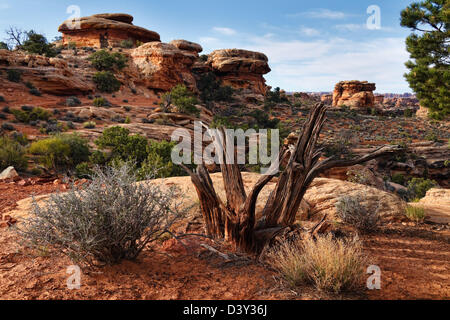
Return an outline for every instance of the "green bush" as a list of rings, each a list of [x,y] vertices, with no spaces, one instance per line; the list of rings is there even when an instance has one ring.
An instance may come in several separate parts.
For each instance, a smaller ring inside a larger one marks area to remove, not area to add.
[[[134,46],[134,41],[132,39],[129,39],[121,41],[120,46],[121,47],[127,49],[133,48]]]
[[[277,104],[280,103],[285,103],[290,104],[290,102],[287,96],[280,91],[282,90],[278,87],[272,91],[268,91],[266,94],[266,102],[271,103]]]
[[[427,191],[438,186],[437,182],[433,180],[421,178],[414,178],[409,181],[408,186],[408,190],[410,193],[413,200],[421,199],[425,197]]]
[[[21,80],[22,73],[18,70],[13,69],[9,69],[8,71],[7,69],[7,76],[8,80],[12,82],[19,83]]]
[[[33,54],[44,55],[48,57],[56,57],[57,53],[53,45],[48,43],[47,39],[42,35],[35,32],[32,30],[27,33],[27,40],[21,45],[21,49]]]
[[[97,70],[102,71],[112,71],[116,69],[120,70],[126,67],[127,61],[127,57],[120,53],[111,53],[105,50],[100,50],[90,55],[88,59]]]
[[[109,103],[105,98],[101,97],[99,98],[95,98],[93,101],[93,105],[96,107],[100,107],[109,106]]]
[[[164,94],[162,98],[167,107],[171,105],[175,105],[180,113],[196,115],[197,117],[200,113],[200,110],[196,108],[195,104],[198,104],[198,100],[190,90],[186,86],[182,85],[177,85],[169,92]]]
[[[32,107],[28,108],[22,108],[22,110],[16,109],[11,111],[15,117],[17,121],[28,124],[29,123],[33,121],[41,120],[42,121],[47,121],[50,119],[51,113],[48,111],[44,109],[37,107]]]
[[[102,72],[98,72],[94,75],[93,80],[96,84],[98,90],[102,92],[111,93],[115,92],[119,90],[121,86],[121,82],[114,76],[114,74],[109,71],[100,71]]]
[[[29,149],[29,152],[34,155],[38,156],[38,161],[48,169],[61,170],[61,169],[65,170],[76,167],[80,163],[88,161],[90,154],[88,142],[76,134],[71,135],[59,135],[32,143]]]
[[[9,49],[8,45],[4,42],[0,42],[0,50],[9,50]]]
[[[5,98],[2,96],[0,96],[0,102],[5,102]]]
[[[143,162],[142,166],[138,171],[138,176],[142,179],[149,175],[153,175],[157,178],[163,178],[177,176],[181,176],[186,175],[184,171],[181,167],[177,166],[172,162],[171,155],[173,149],[177,144],[174,142],[160,141],[162,142],[154,141],[150,141],[148,151],[149,151],[147,159]]]
[[[83,103],[75,96],[73,96],[66,99],[66,106],[72,107],[79,106]]]
[[[210,72],[203,75],[200,78],[197,82],[197,86],[200,92],[200,99],[205,102],[210,102],[214,101],[221,102],[231,102],[234,89],[229,86],[222,86],[220,82],[219,82],[214,74]]]
[[[13,166],[16,170],[21,171],[27,170],[28,161],[25,155],[25,150],[23,146],[18,142],[6,136],[0,136],[0,172],[9,166]]]
[[[94,142],[100,147],[98,148],[111,150],[110,151],[109,159],[117,159],[126,162],[134,162],[138,167],[145,161],[148,155],[148,143],[145,137],[138,135],[131,135],[128,129],[117,127],[112,127],[103,131],[102,136]]]
[[[405,185],[406,181],[406,179],[404,175],[400,173],[399,173],[392,175],[392,182],[393,182],[400,185]]]
[[[88,129],[94,129],[96,127],[96,123],[92,121],[87,122],[83,123],[83,128]]]

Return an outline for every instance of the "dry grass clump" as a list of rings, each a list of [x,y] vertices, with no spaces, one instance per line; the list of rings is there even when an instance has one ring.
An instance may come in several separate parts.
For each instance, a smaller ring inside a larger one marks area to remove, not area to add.
[[[419,207],[408,205],[405,210],[405,214],[407,217],[409,219],[416,222],[420,222],[424,221],[426,215],[425,214],[425,210],[423,207]]]
[[[338,239],[334,239],[330,236],[323,236],[315,240],[311,239],[301,240],[294,242],[286,242],[269,254],[269,262],[274,268],[278,270],[290,286],[297,286],[304,283],[312,283],[318,290],[336,293],[352,290],[359,288],[363,282],[365,271],[367,265],[367,259],[362,250],[362,246],[360,242],[355,240],[351,241]]]

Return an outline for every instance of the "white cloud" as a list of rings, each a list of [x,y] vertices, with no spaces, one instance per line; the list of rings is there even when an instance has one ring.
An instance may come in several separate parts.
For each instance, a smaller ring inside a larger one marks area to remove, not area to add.
[[[214,27],[213,29],[214,31],[219,33],[225,35],[229,36],[237,34],[235,33],[237,32],[233,29],[224,27]]]
[[[224,48],[239,48],[266,53],[273,71],[265,76],[271,86],[278,86],[289,91],[332,91],[337,82],[345,80],[365,80],[377,83],[377,92],[411,92],[403,76],[407,70],[404,64],[409,58],[403,37],[386,37],[370,38],[360,41],[336,37],[306,39],[302,40],[282,40],[275,36],[259,36],[242,33],[238,33],[239,37],[205,38],[206,42],[199,40],[204,47],[206,52]]]
[[[364,24],[340,24],[333,27],[341,31],[356,31],[364,29],[367,29],[367,26]]]
[[[300,29],[300,33],[310,37],[314,36],[318,36],[320,35],[320,31],[316,29],[312,28],[305,27],[301,27]]]
[[[350,15],[340,11],[334,11],[327,9],[325,9],[321,8],[323,9],[319,9],[293,14],[289,14],[286,16],[290,17],[294,17],[305,16],[311,18],[332,19],[343,19],[349,17]]]

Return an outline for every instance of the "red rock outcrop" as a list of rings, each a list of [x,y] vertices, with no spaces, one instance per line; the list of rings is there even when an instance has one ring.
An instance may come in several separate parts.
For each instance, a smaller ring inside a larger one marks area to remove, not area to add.
[[[225,85],[229,85],[235,88],[241,88],[248,89],[256,93],[265,94],[267,90],[266,82],[263,75],[269,73],[271,70],[268,64],[268,57],[262,53],[237,49],[226,49],[224,50],[216,50],[210,54],[207,63],[215,74],[222,80]]]
[[[181,50],[172,44],[157,42],[149,42],[133,50],[131,54],[132,60],[139,71],[142,81],[148,88],[167,91],[179,84],[183,84],[192,89],[196,90],[196,80],[192,74],[191,69],[199,54],[195,51]]]
[[[32,83],[40,92],[58,95],[72,95],[88,93],[94,90],[94,84],[88,81],[70,68],[65,60],[56,58],[48,58],[43,56],[29,55],[19,52],[15,52],[4,50],[0,50],[0,70],[6,70],[11,69],[18,70],[21,74],[23,81]]]
[[[353,109],[357,109],[374,107],[375,102],[375,98],[373,93],[376,89],[376,85],[373,83],[369,83],[366,81],[343,81],[336,84],[335,89],[333,93],[333,106],[337,107],[345,105]]]
[[[75,43],[79,47],[92,47],[103,48],[111,46],[119,46],[123,40],[132,40],[135,45],[138,41],[143,43],[160,41],[160,34],[137,26],[132,25],[133,18],[131,15],[123,14],[98,14],[92,16],[80,18],[79,24],[79,28],[73,28],[75,22],[67,20],[59,27],[58,31],[63,33],[63,44]]]

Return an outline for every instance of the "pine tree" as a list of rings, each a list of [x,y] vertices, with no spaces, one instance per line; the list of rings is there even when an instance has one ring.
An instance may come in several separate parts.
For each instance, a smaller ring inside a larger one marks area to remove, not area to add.
[[[450,114],[450,58],[449,51],[450,33],[449,29],[450,23],[450,0],[428,0],[412,4],[401,12],[401,25],[410,29],[414,32],[406,39],[406,44],[411,60],[406,63],[407,68],[411,71],[405,75],[405,77],[416,94],[422,106],[429,108],[431,112],[430,116],[436,119],[442,119],[446,117]]]

